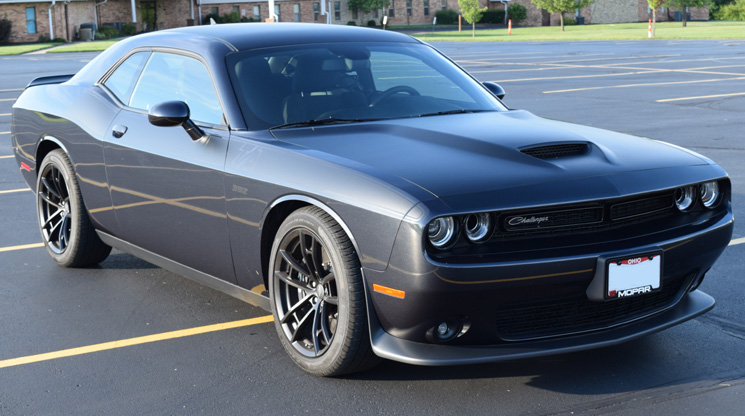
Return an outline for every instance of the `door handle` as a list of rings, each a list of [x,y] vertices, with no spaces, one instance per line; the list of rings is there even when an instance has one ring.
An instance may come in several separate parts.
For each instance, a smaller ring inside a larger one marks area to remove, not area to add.
[[[126,133],[128,128],[126,126],[120,125],[115,125],[112,131],[112,135],[116,138],[120,138]]]

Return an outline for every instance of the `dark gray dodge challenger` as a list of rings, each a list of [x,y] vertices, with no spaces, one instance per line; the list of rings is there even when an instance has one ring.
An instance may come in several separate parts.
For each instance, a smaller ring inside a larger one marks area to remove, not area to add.
[[[731,183],[723,169],[703,156],[666,143],[541,118],[503,105],[504,91],[495,83],[480,83],[429,45],[399,33],[349,27],[300,24],[236,24],[168,30],[127,39],[109,48],[74,75],[46,77],[33,80],[13,106],[12,139],[19,170],[35,193],[40,230],[49,255],[63,267],[87,266],[103,261],[114,247],[273,312],[277,333],[287,353],[302,369],[327,377],[369,368],[382,358],[423,365],[467,364],[555,354],[617,344],[673,326],[710,310],[715,301],[697,288],[732,236]]]

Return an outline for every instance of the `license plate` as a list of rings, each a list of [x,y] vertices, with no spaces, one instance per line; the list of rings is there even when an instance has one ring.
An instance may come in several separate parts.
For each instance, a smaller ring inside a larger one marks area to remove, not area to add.
[[[661,254],[654,254],[618,259],[608,261],[607,274],[607,288],[606,297],[610,299],[630,297],[648,294],[661,288]]]

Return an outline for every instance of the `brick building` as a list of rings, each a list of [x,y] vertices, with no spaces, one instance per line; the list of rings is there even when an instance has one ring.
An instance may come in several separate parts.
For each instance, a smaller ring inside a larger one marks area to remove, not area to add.
[[[234,12],[243,18],[260,21],[270,17],[268,1],[210,0],[68,0],[64,1],[40,0],[0,0],[0,18],[8,18],[12,23],[11,43],[36,42],[40,37],[61,38],[70,41],[78,39],[80,25],[85,23],[106,24],[118,24],[135,22],[138,33],[197,24],[210,14],[223,15]],[[326,8],[317,0],[275,0],[274,11],[281,22],[308,22],[346,24],[350,21],[362,26],[372,19],[379,27],[383,14],[383,9],[367,13],[348,9],[348,0],[325,0]],[[584,17],[586,24],[597,23],[616,23],[646,21],[652,16],[645,0],[598,0],[575,14]],[[456,0],[392,0],[388,10],[389,24],[397,26],[431,24],[437,10],[444,9],[460,10]],[[523,26],[559,25],[559,16],[538,9],[528,0],[511,0],[525,6],[529,14]],[[708,20],[707,7],[689,10],[692,20]],[[656,14],[659,21],[674,20],[675,10],[663,9]],[[504,9],[504,4],[498,0],[479,0],[491,9]],[[325,8],[328,14],[322,14]]]

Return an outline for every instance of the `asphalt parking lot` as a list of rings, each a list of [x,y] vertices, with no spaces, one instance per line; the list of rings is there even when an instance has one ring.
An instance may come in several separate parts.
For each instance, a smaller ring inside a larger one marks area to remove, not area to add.
[[[705,414],[738,415],[745,404],[745,311],[742,307],[745,260],[745,226],[738,221],[732,241],[701,287],[719,301],[712,312],[669,330],[619,346],[552,357],[476,366],[430,368],[387,362],[368,372],[338,379],[319,379],[301,372],[283,352],[266,312],[117,251],[97,268],[61,269],[45,254],[36,224],[33,195],[26,187],[11,156],[10,131],[11,106],[29,80],[39,76],[75,72],[96,54],[53,54],[0,57],[0,291],[0,415],[113,414],[290,414],[313,413],[356,414],[499,414],[510,415],[591,414],[656,415]],[[742,219],[745,207],[745,40],[703,40],[699,41],[639,41],[555,43],[440,43],[434,44],[482,81],[497,81],[507,90],[506,105],[529,110],[541,116],[595,126],[667,141],[697,151],[721,164],[732,177],[736,218]]]

